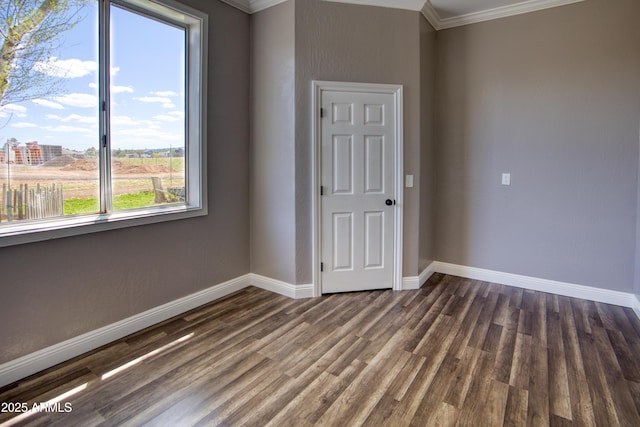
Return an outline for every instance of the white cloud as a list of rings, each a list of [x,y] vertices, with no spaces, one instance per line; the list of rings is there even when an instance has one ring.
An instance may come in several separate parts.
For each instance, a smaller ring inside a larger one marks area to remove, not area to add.
[[[137,100],[144,103],[155,103],[170,104],[171,102],[170,98],[164,97],[137,97],[132,99]]]
[[[16,122],[18,123],[14,123],[10,126],[17,128],[34,128],[39,126],[35,124],[27,122]]]
[[[45,118],[52,120],[60,120],[63,119],[59,116],[54,114],[47,114],[46,113]]]
[[[115,126],[137,126],[150,125],[154,123],[154,122],[146,120],[135,120],[128,116],[111,116],[111,124]]]
[[[0,117],[7,118],[5,117],[15,116],[21,118],[26,117],[27,108],[21,105],[13,104],[7,104],[0,107]]]
[[[120,67],[111,67],[111,76],[115,76],[120,71]]]
[[[180,143],[184,142],[184,135],[181,133],[170,133],[147,127],[148,128],[126,129],[115,133],[119,136],[123,137],[118,139],[123,142],[134,141],[139,141],[142,137],[143,139],[158,142],[160,141],[165,142],[175,142]]]
[[[153,95],[161,97],[171,97],[178,96],[178,93],[171,91],[160,91],[156,92],[149,92]]]
[[[64,109],[64,106],[59,103],[51,101],[44,99],[33,99],[32,102],[38,105],[54,109]]]
[[[128,86],[111,86],[111,92],[114,93],[130,93],[134,92],[133,88],[132,88]]]
[[[129,125],[138,125],[138,122],[134,121],[134,120],[127,116],[114,116],[112,117],[111,118],[111,124],[114,125],[118,126]]]
[[[162,105],[163,108],[172,109],[170,108],[175,108],[176,106],[175,104],[171,103],[166,103]]]
[[[93,133],[96,131],[94,129],[74,126],[62,125],[58,125],[60,126],[48,126],[43,128],[47,130],[54,132],[73,132],[84,133],[88,132]]]
[[[129,86],[124,86],[112,85],[111,88],[111,92],[114,93],[126,93],[124,92],[130,93],[135,92],[133,88]],[[95,83],[91,83],[90,82],[89,87],[93,89],[97,89],[98,85]]]
[[[51,57],[45,61],[35,63],[33,68],[37,71],[54,77],[65,78],[77,78],[86,76],[97,71],[99,67],[95,61],[83,61],[79,59],[70,59],[62,60],[55,57]]]
[[[54,98],[55,100],[62,104],[74,107],[85,108],[97,108],[98,104],[98,99],[96,95],[90,94],[73,93]]]
[[[172,112],[168,112],[167,114],[181,118],[184,118],[184,111],[170,111]]]
[[[88,124],[97,124],[98,122],[98,117],[96,116],[81,116],[77,114],[72,114],[66,117],[62,118],[59,118],[60,121],[65,122],[87,123]]]
[[[179,116],[169,113],[168,114],[158,115],[153,117],[154,119],[165,122],[174,122],[182,120]]]

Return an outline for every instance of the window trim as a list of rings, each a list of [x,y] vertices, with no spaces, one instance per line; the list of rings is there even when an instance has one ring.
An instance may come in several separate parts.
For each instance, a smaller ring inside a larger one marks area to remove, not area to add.
[[[8,224],[4,222],[0,227],[0,247],[7,247],[21,244],[137,226],[208,215],[207,198],[207,167],[206,163],[207,149],[207,80],[208,48],[208,15],[174,0],[111,0],[112,3],[126,7],[144,15],[186,28],[186,73],[185,107],[187,112],[185,127],[185,173],[187,197],[187,204],[161,206],[114,212],[56,218]],[[108,58],[101,58],[99,99],[108,102],[106,89],[109,83]],[[109,142],[106,149],[101,146],[101,179],[109,178],[103,175],[109,173],[111,169],[103,167],[105,162],[110,162]],[[100,114],[106,116],[100,120],[99,135],[104,135],[109,123],[109,118],[101,109]],[[100,41],[100,55],[105,56],[106,43],[103,36]],[[102,191],[105,187],[101,185],[101,207],[104,196]],[[103,29],[99,29],[103,35],[108,33]],[[108,21],[99,25],[108,25]],[[107,13],[102,16],[109,18]]]

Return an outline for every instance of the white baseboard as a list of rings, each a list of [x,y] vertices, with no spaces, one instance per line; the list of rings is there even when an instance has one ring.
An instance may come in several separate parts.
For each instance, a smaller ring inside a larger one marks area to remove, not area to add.
[[[414,290],[419,289],[420,285],[419,278],[418,276],[408,276],[402,278],[402,289],[400,290]]]
[[[255,274],[250,273],[198,292],[130,317],[99,329],[89,332],[0,365],[0,387],[16,381],[119,339],[213,301],[252,285],[262,289],[296,299],[313,297],[313,285],[294,285]]]
[[[153,325],[245,288],[251,285],[292,298],[309,298],[313,296],[313,284],[295,285],[255,274],[250,273],[144,312],[104,327],[54,345],[0,365],[0,387],[11,383],[97,348]],[[637,295],[560,282],[440,262],[435,261],[417,276],[403,278],[403,290],[419,289],[429,278],[435,272],[562,295],[630,307],[640,316],[640,301]]]
[[[274,279],[257,274],[251,273],[250,275],[250,284],[253,286],[291,298],[295,299],[308,298],[313,296],[313,284],[295,285],[282,281]]]
[[[638,295],[633,295],[632,302],[632,307],[631,307],[635,312],[639,319],[640,317],[640,296]]]
[[[251,284],[249,274],[247,274],[149,310],[112,324],[62,342],[0,365],[0,387],[11,383],[97,348],[153,325],[240,290],[247,287]]]
[[[420,288],[431,276],[434,272],[433,268],[434,264],[433,261],[430,265],[421,272],[420,272],[419,276],[411,276],[403,277],[402,282],[402,290],[416,290]]]
[[[432,262],[420,273],[419,278],[419,287],[420,287],[435,273],[434,266],[435,262]]]
[[[495,283],[527,289],[600,302],[628,307],[633,307],[633,300],[637,300],[632,294],[618,291],[608,290],[581,285],[501,272],[435,261],[432,265],[435,272]]]

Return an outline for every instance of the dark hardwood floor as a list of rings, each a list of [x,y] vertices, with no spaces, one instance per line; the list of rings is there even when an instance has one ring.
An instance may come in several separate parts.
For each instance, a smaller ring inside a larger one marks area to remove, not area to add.
[[[72,390],[77,393],[59,398],[58,410],[73,409],[67,413],[32,413],[15,425],[51,426],[138,425],[175,426],[301,426],[312,425],[429,426],[450,425],[473,426],[640,426],[640,322],[631,309],[437,274],[419,291],[380,291],[333,295],[315,299],[293,300],[252,287],[148,329],[0,390],[0,402],[43,403]],[[0,413],[0,424],[11,421],[14,414]]]

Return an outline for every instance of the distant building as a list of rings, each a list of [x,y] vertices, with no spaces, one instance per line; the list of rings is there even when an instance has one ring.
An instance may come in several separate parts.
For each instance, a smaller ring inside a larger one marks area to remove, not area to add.
[[[14,138],[8,140],[0,152],[0,163],[8,163],[30,165],[38,165],[48,161],[54,158],[62,155],[62,146],[52,145],[40,145],[37,141],[27,142],[24,146]]]

